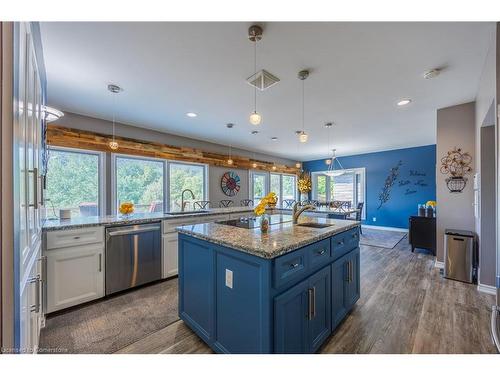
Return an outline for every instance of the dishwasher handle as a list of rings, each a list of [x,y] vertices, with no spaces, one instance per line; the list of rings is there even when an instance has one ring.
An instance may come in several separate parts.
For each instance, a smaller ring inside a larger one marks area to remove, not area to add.
[[[107,235],[111,237],[125,235],[130,235],[147,232],[154,231],[159,231],[161,226],[157,225],[149,225],[147,226],[141,226],[133,227],[129,229],[113,230],[108,230],[108,231]]]

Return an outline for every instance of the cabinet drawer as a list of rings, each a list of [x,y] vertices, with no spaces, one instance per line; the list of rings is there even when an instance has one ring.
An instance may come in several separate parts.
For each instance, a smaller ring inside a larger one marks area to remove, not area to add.
[[[306,257],[305,248],[295,251],[277,258],[274,261],[274,274],[273,279],[275,288],[278,288],[284,285],[305,275],[306,271]]]
[[[330,239],[326,239],[308,246],[305,249],[308,260],[308,263],[311,269],[325,265],[331,261]]]
[[[71,247],[79,245],[95,243],[102,243],[104,247],[104,227],[100,226],[98,227],[93,227],[70,230],[63,230],[51,231],[46,233],[47,246],[47,250],[66,247]]]
[[[332,256],[335,260],[352,250],[359,246],[359,228],[357,227],[347,231],[339,234],[331,238],[331,242]]]

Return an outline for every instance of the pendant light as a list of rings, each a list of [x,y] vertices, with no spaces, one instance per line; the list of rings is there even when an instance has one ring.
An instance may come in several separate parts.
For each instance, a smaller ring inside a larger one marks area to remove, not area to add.
[[[254,43],[254,74],[257,74],[257,42],[261,40],[263,31],[261,27],[257,25],[254,25],[249,28],[248,33],[248,39]],[[249,118],[249,122],[253,125],[260,125],[262,121],[262,117],[257,111],[257,88],[258,87],[254,86],[254,111],[250,114]]]
[[[328,167],[328,169],[324,174],[330,177],[337,177],[342,175],[346,172],[345,171],[341,163],[336,156],[336,149],[332,149],[332,155],[331,162]],[[335,161],[339,165],[340,169],[335,169]]]
[[[227,160],[227,164],[229,165],[233,165],[233,161],[231,157],[231,145],[229,145],[229,156]]]
[[[115,100],[113,95],[113,105],[112,132],[112,141],[109,142],[109,146],[111,150],[116,150],[120,147],[119,146],[118,142],[116,142],[115,137]],[[109,91],[113,94],[117,94],[121,92],[123,90],[118,86],[113,84],[109,84],[108,87],[108,91]]]
[[[308,77],[309,75],[309,71],[307,70],[303,70],[298,73],[298,79],[302,81],[302,129],[303,130],[295,132],[298,134],[299,140],[302,143],[306,143],[308,140],[308,135],[305,131],[305,81]]]
[[[302,163],[298,161],[295,163],[295,167],[300,170],[302,169]],[[300,141],[297,145],[297,156],[301,155],[300,154]]]
[[[333,125],[333,123],[329,122],[324,125],[328,132],[328,150],[330,150],[330,137],[331,129]],[[325,161],[326,166],[327,165],[331,165],[332,164],[332,160],[331,158],[327,158]]]

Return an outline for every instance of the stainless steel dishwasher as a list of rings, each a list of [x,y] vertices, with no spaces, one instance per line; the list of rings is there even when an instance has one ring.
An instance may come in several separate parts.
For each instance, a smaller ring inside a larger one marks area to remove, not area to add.
[[[106,229],[105,290],[107,295],[150,282],[161,279],[161,223],[157,223],[112,227]]]

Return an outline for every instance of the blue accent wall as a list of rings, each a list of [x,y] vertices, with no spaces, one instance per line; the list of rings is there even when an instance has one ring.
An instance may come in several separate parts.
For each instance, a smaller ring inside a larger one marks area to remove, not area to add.
[[[425,146],[349,156],[338,158],[344,168],[366,168],[366,200],[365,204],[366,214],[366,219],[362,224],[403,228],[408,228],[408,217],[417,213],[418,204],[423,204],[429,200],[436,200],[436,145]],[[388,200],[379,208],[379,197],[384,187],[386,180],[391,173],[391,169],[397,167],[401,160],[401,164],[393,184],[389,191]],[[325,159],[303,162],[304,169],[311,172],[327,170]],[[375,216],[377,221],[372,221]]]

